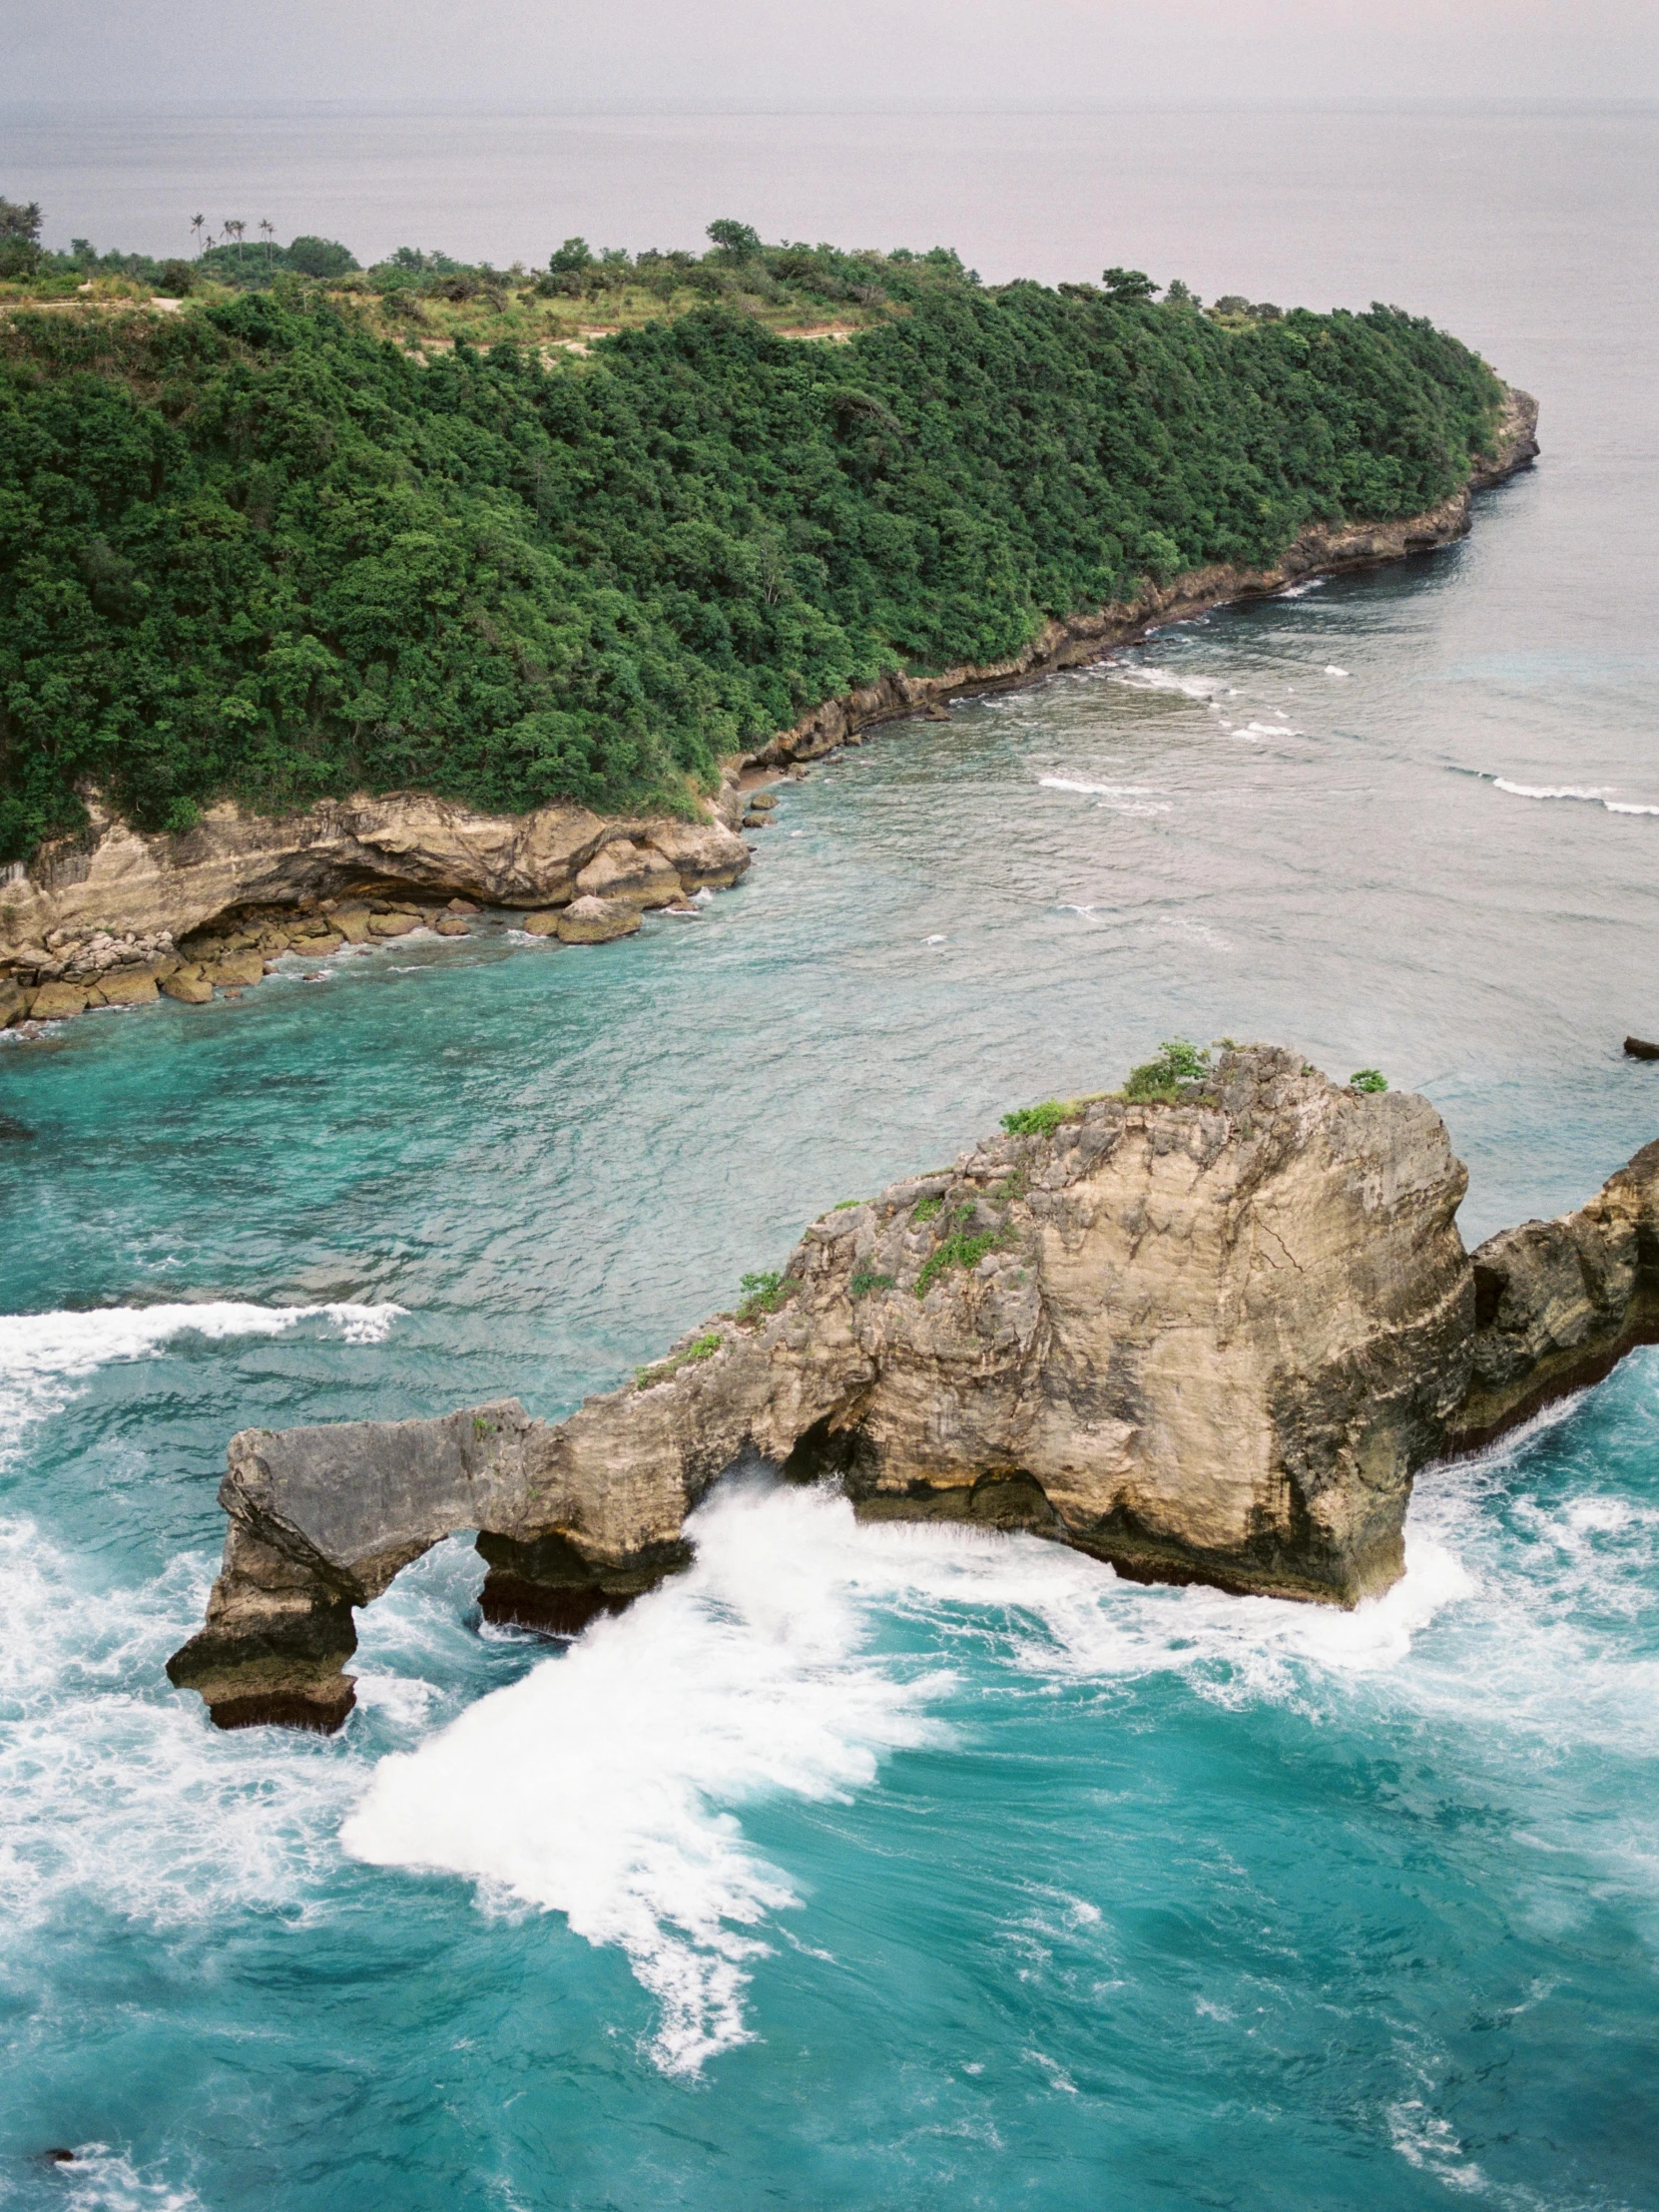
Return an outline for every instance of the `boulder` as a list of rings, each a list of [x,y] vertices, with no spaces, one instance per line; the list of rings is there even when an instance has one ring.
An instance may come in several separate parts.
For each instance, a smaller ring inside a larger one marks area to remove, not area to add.
[[[102,976],[100,986],[105,1004],[113,1006],[128,1006],[156,1002],[159,996],[157,977],[150,968],[110,970]]]
[[[727,887],[737,882],[752,863],[749,848],[728,824],[720,822],[652,824],[645,833],[651,845],[668,862],[687,891],[701,887]]]
[[[685,894],[678,872],[656,845],[641,845],[620,837],[605,844],[578,873],[575,886],[580,896],[625,902],[641,907],[654,907],[678,901]]]
[[[641,928],[640,908],[630,901],[585,894],[563,909],[556,917],[555,932],[561,942],[568,944],[592,944],[606,942],[637,931]]]
[[[1470,1385],[1454,1425],[1453,1446],[1465,1450],[1482,1447],[1557,1397],[1602,1379],[1636,1345],[1659,1341],[1659,1145],[1658,1141],[1642,1149],[1580,1210],[1547,1222],[1531,1221],[1487,1239],[1472,1255],[1475,1319]]]
[[[26,1018],[29,995],[12,975],[0,973],[0,1028]]]
[[[214,995],[214,985],[202,970],[185,967],[177,970],[162,979],[160,986],[162,993],[173,999],[186,1004],[200,1004],[210,1002]]]
[[[68,1018],[85,1011],[89,1001],[88,988],[63,981],[53,981],[43,985],[32,994],[28,1006],[29,1019],[42,1022]]]
[[[435,933],[444,937],[465,937],[471,934],[468,922],[461,914],[445,911],[439,915],[432,924]]]
[[[557,910],[548,909],[529,913],[524,918],[522,926],[528,934],[538,937],[551,937],[557,934],[559,915]]]
[[[338,906],[330,917],[340,935],[346,941],[356,945],[368,941],[370,916],[366,907],[354,906]]]
[[[406,935],[420,925],[420,916],[403,910],[371,914],[367,921],[367,932],[370,937],[378,939],[391,939]]]
[[[260,982],[266,973],[264,956],[257,949],[232,950],[217,960],[204,962],[203,973],[218,987],[244,987]]]

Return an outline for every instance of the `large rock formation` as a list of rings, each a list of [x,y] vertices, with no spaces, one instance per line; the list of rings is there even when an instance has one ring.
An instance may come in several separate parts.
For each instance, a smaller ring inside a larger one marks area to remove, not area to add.
[[[412,1558],[455,1528],[480,1529],[486,1616],[569,1631],[685,1560],[684,1518],[719,1474],[752,1452],[802,1478],[835,1472],[864,1516],[946,1517],[1034,1531],[1093,1553],[1126,1574],[1351,1604],[1396,1578],[1411,1473],[1442,1445],[1469,1383],[1477,1292],[1453,1219],[1467,1180],[1436,1113],[1420,1098],[1340,1089],[1284,1050],[1227,1050],[1204,1080],[1141,1104],[1110,1096],[1076,1104],[1035,1134],[999,1135],[955,1163],[814,1222],[775,1286],[685,1340],[633,1382],[548,1425],[508,1402],[431,1420],[245,1433],[234,1440],[221,1497],[233,1523],[205,1629],[169,1663],[174,1681],[201,1689],[222,1725],[269,1718],[334,1727],[350,1705],[351,1614]]]
[[[1465,1452],[1488,1443],[1554,1399],[1602,1379],[1632,1348],[1659,1341],[1659,1142],[1644,1147],[1581,1210],[1548,1222],[1530,1222],[1492,1237],[1472,1254],[1475,1318],[1469,1389],[1455,1421],[1451,1444]]]

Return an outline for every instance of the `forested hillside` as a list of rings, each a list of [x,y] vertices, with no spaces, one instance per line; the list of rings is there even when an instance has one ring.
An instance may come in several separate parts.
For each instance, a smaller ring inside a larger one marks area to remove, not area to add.
[[[883,670],[995,659],[1025,643],[1046,616],[1133,595],[1139,582],[1215,560],[1267,562],[1311,519],[1415,513],[1460,486],[1493,421],[1500,386],[1469,350],[1402,312],[1206,315],[1185,295],[1158,304],[1133,280],[1111,289],[982,286],[949,258],[885,261],[883,318],[844,342],[791,339],[723,300],[624,330],[582,355],[500,341],[417,357],[346,300],[279,275],[273,289],[187,304],[181,313],[20,307],[0,321],[0,858],[83,822],[82,791],[95,786],[142,827],[186,828],[221,793],[270,810],[356,788],[422,787],[510,811],[568,796],[601,808],[685,800],[725,753]]]

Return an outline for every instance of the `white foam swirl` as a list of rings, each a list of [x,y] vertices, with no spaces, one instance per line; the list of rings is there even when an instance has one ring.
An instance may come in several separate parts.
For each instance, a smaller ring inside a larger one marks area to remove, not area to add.
[[[770,1794],[831,1800],[872,1784],[881,1755],[941,1734],[934,1707],[956,1680],[940,1662],[959,1637],[972,1655],[1057,1684],[1175,1671],[1224,1705],[1287,1694],[1304,1671],[1362,1675],[1398,1664],[1417,1629],[1468,1587],[1458,1563],[1438,1545],[1414,1546],[1406,1578],[1383,1599],[1349,1613],[1197,1590],[1140,1591],[1083,1556],[1037,1541],[947,1527],[856,1525],[846,1501],[829,1493],[743,1482],[721,1488],[693,1518],[697,1565],[511,1688],[493,1694],[413,1752],[386,1758],[341,1836],[346,1849],[369,1863],[469,1878],[485,1906],[559,1910],[591,1943],[618,1943],[661,2008],[651,2055],[666,2072],[694,2075],[711,2055],[748,2038],[743,1995],[768,1917],[801,1902],[792,1881],[746,1843],[734,1809]],[[866,1646],[875,1609],[915,1620],[932,1655],[924,1662],[872,1657]]]
[[[393,1304],[332,1303],[319,1306],[271,1307],[236,1301],[208,1301],[0,1316],[0,1461],[15,1444],[27,1423],[58,1410],[73,1394],[78,1383],[105,1364],[150,1358],[166,1344],[190,1334],[219,1342],[240,1337],[281,1335],[306,1321],[320,1321],[340,1331],[349,1345],[379,1342],[405,1310]]]

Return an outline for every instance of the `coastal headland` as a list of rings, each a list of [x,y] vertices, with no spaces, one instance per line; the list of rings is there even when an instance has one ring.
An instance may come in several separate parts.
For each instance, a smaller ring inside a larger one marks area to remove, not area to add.
[[[1649,1146],[1574,1215],[1505,1232],[1466,1254],[1454,1222],[1467,1180],[1438,1115],[1423,1098],[1333,1083],[1291,1050],[1225,1045],[1210,1057],[1171,1047],[1113,1093],[1020,1110],[950,1166],[832,1209],[809,1226],[783,1272],[750,1279],[742,1303],[689,1333],[626,1384],[550,1424],[508,1399],[429,1419],[247,1431],[233,1439],[220,1496],[231,1525],[204,1627],[168,1665],[226,1727],[272,1722],[330,1730],[350,1711],[354,1609],[373,1600],[403,1566],[458,1529],[478,1532],[485,1618],[568,1635],[688,1563],[687,1516],[723,1472],[756,1459],[796,1480],[837,1479],[859,1514],[1025,1530],[1097,1557],[1128,1577],[1351,1606],[1389,1587],[1403,1569],[1403,1520],[1414,1473],[1431,1459],[1476,1448],[1659,1335],[1659,1144]]]
[[[943,716],[949,701],[1034,683],[1221,605],[1271,595],[1303,580],[1423,554],[1468,532],[1474,495],[1528,466],[1537,454],[1537,401],[1509,388],[1490,450],[1460,489],[1427,511],[1401,520],[1312,525],[1265,568],[1211,563],[1126,601],[1047,623],[1019,653],[989,664],[960,663],[926,675],[893,674],[829,700],[785,730],[724,763],[720,790],[696,821],[603,815],[584,807],[554,804],[519,815],[491,814],[421,791],[323,800],[298,814],[266,816],[224,800],[184,831],[141,832],[88,797],[88,827],[0,872],[0,1027],[32,1028],[101,1007],[142,1005],[164,995],[191,1004],[254,985],[284,951],[311,957],[423,927],[464,935],[470,910],[493,908],[526,914],[531,932],[574,944],[600,943],[637,930],[641,910],[682,905],[695,891],[737,883],[754,857],[740,830],[762,781],[863,741],[871,730],[920,715]]]

